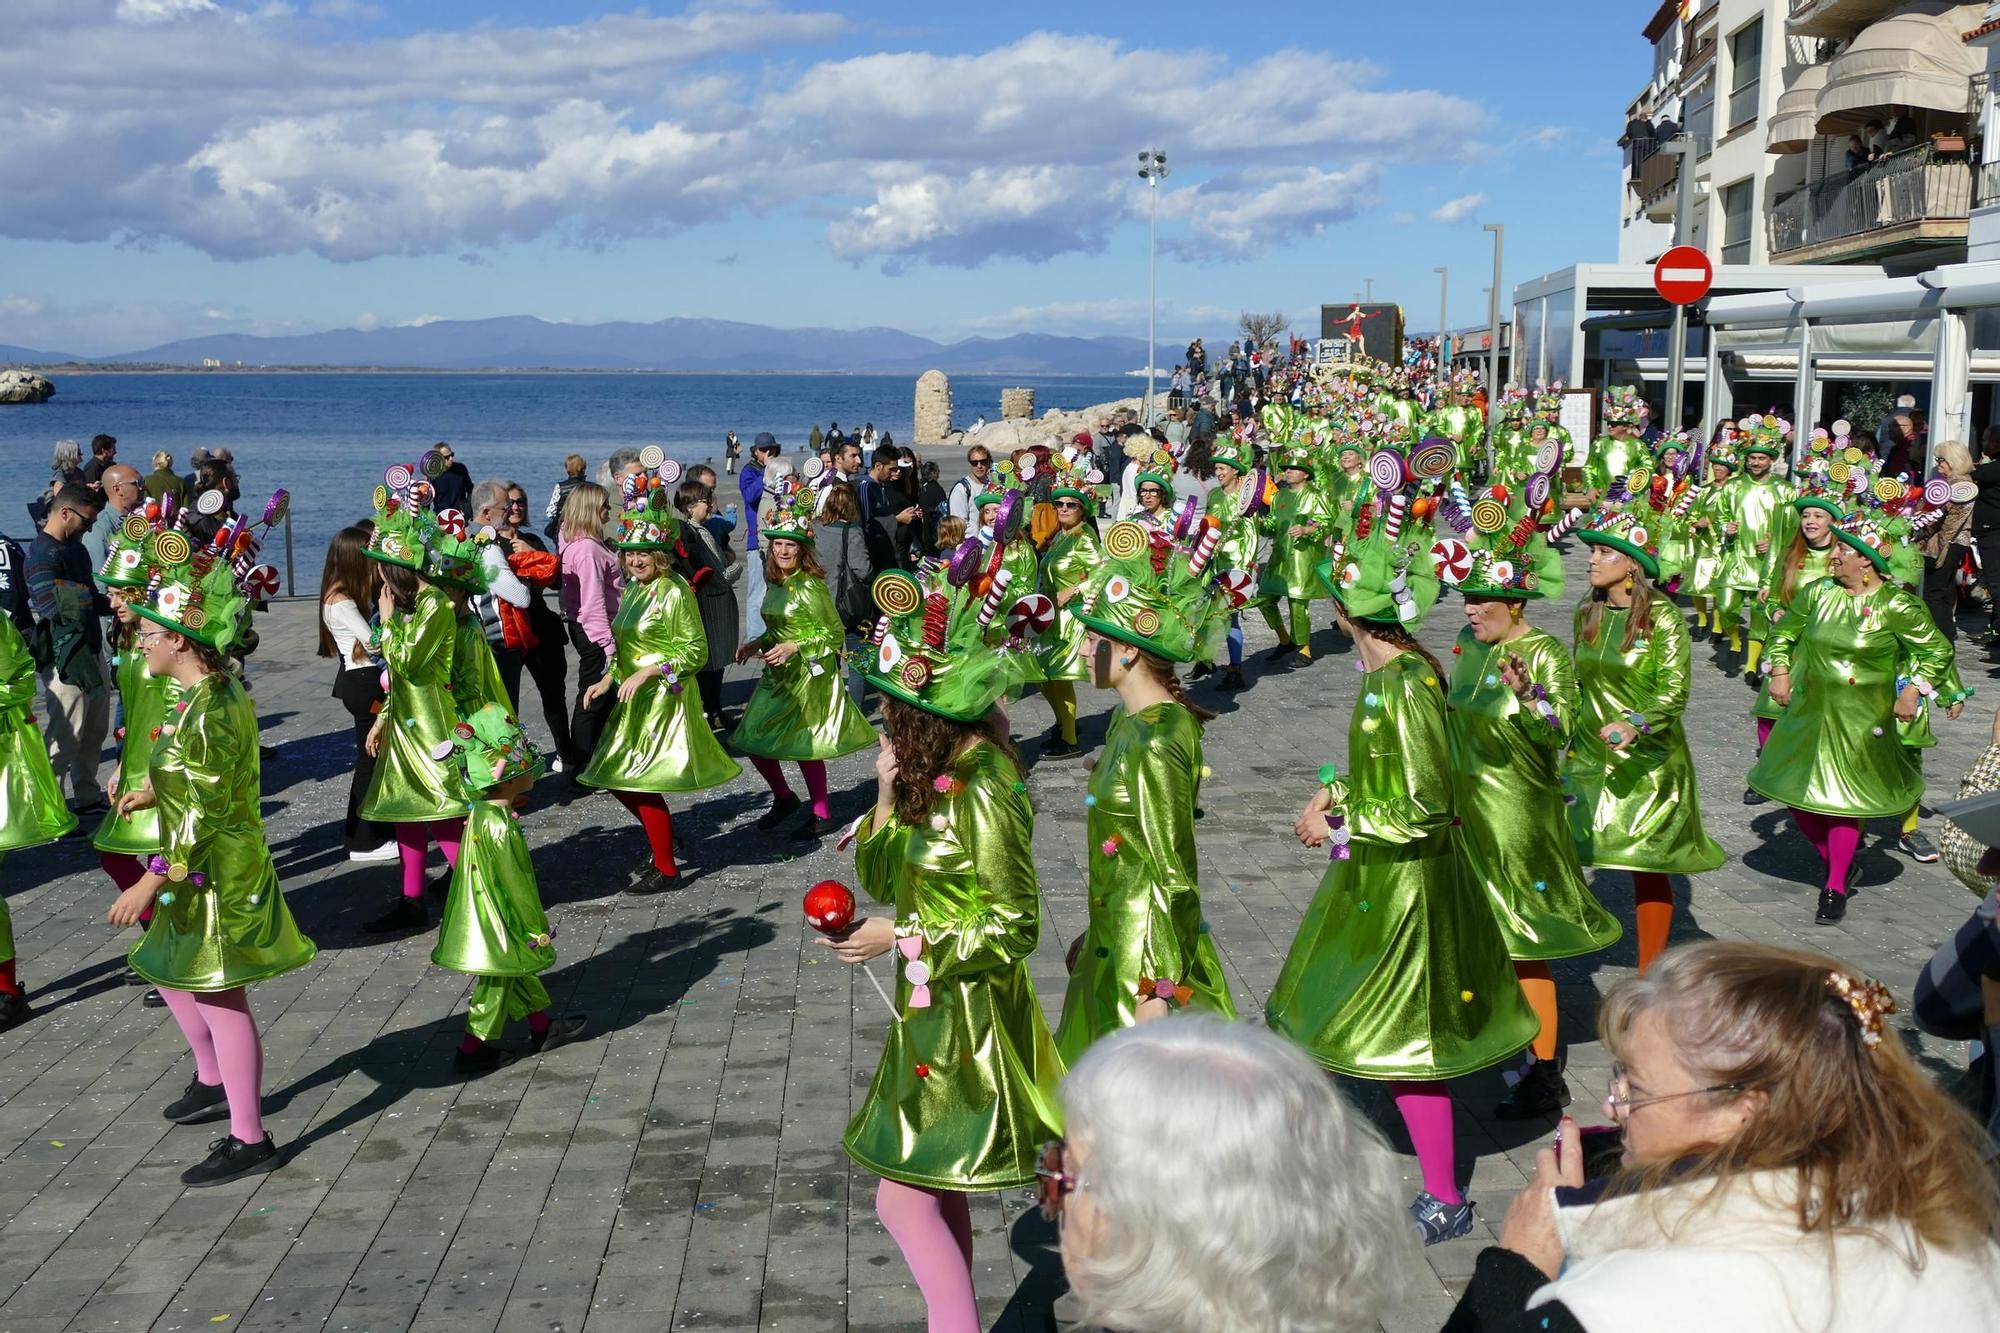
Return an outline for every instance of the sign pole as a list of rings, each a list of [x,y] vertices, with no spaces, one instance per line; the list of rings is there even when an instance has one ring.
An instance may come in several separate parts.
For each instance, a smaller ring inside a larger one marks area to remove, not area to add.
[[[1677,433],[1683,426],[1686,325],[1686,301],[1675,299],[1670,338],[1666,414],[1666,430],[1669,435]],[[1662,147],[1678,156],[1676,208],[1674,222],[1674,249],[1679,250],[1684,246],[1694,204],[1695,190],[1694,172],[1695,148],[1693,137],[1683,133]],[[1656,286],[1659,280],[1659,272],[1656,268]]]

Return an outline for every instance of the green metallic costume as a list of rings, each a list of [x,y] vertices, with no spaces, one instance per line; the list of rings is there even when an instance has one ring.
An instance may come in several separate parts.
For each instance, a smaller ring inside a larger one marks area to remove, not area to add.
[[[840,660],[845,634],[824,579],[797,570],[790,577],[770,582],[761,608],[767,631],[752,643],[760,652],[782,642],[796,643],[800,650],[779,666],[766,666],[728,746],[738,753],[777,760],[827,760],[873,745],[877,737],[844,685]]]
[[[1510,642],[1483,644],[1467,627],[1458,636],[1447,703],[1454,807],[1461,821],[1461,840],[1470,869],[1484,888],[1512,959],[1547,960],[1583,955],[1604,948],[1621,937],[1621,927],[1594,897],[1581,871],[1562,799],[1560,764],[1580,714],[1575,669],[1566,650],[1552,636],[1534,627]],[[1527,679],[1543,689],[1552,717],[1522,703],[1501,677],[1501,667],[1511,655],[1520,657]]]
[[[512,705],[489,642],[478,615],[469,609],[457,612],[451,671],[451,703],[460,716],[469,716],[490,703],[512,712]]]
[[[1059,592],[1080,585],[1105,558],[1101,540],[1087,521],[1072,531],[1056,533],[1040,563],[1041,592],[1054,600]],[[1076,681],[1090,678],[1090,666],[1083,649],[1088,630],[1066,607],[1058,606],[1053,627],[1037,650],[1041,679],[1049,681]]]
[[[260,769],[256,712],[239,682],[225,674],[211,674],[186,691],[150,749],[149,780],[158,804],[168,882],[155,898],[150,926],[129,953],[128,964],[149,984],[179,991],[219,992],[265,980],[308,963],[317,955],[316,945],[297,929],[280,888],[260,813]]]
[[[1634,471],[1643,468],[1650,472],[1653,462],[1652,450],[1636,435],[1619,438],[1606,434],[1593,441],[1585,471],[1587,488],[1602,493],[1610,490],[1616,484],[1623,484]]]
[[[113,654],[114,678],[122,706],[123,734],[117,765],[117,789],[120,794],[141,789],[146,785],[151,748],[159,730],[181,694],[179,684],[170,678],[148,674],[142,650],[133,642]],[[102,817],[91,844],[99,852],[145,857],[163,850],[158,806],[148,806],[122,815],[115,801]]]
[[[32,657],[10,617],[0,613],[0,852],[38,845],[63,836],[75,828],[78,822],[65,803],[60,786],[53,773],[44,739],[31,717],[38,682]]]
[[[1056,1040],[1065,1062],[1072,1063],[1098,1038],[1135,1022],[1142,988],[1166,980],[1193,993],[1179,1004],[1234,1017],[1235,1011],[1217,952],[1206,930],[1199,894],[1194,816],[1203,769],[1202,727],[1187,707],[1170,700],[1135,713],[1115,712],[1088,787],[1089,919],[1070,978]]]
[[[1746,471],[1728,482],[1730,519],[1738,525],[1733,546],[1735,562],[1742,572],[1733,582],[1746,591],[1771,589],[1775,584],[1783,556],[1798,528],[1798,515],[1793,503],[1799,496],[1794,486],[1770,472],[1758,479]],[[1752,639],[1766,639],[1770,623],[1765,605],[1751,602],[1748,632]],[[1758,543],[1765,543],[1765,550],[1758,551]]]
[[[1351,856],[1332,861],[1299,928],[1265,1010],[1270,1027],[1298,1041],[1324,1068],[1370,1080],[1442,1080],[1501,1063],[1528,1046],[1540,1027],[1518,984],[1502,934],[1469,868],[1454,817],[1445,694],[1428,660],[1406,651],[1364,676],[1348,733],[1349,777],[1329,781],[1334,813],[1345,817]]]
[[[1808,548],[1795,577],[1790,597],[1782,597],[1782,568],[1767,597],[1765,613],[1771,625],[1779,625],[1789,617],[1809,587],[1829,578],[1828,561],[1834,539],[1829,536],[1825,547],[1817,549]],[[1771,699],[1768,669],[1762,679],[1752,717],[1776,721],[1785,711]]]
[[[556,956],[527,846],[514,813],[505,801],[481,798],[471,803],[431,959],[438,966],[477,978],[469,1005],[467,1031],[484,1041],[498,1040],[508,1021],[518,1021],[550,1006],[549,994],[536,975],[554,964]]]
[[[678,684],[691,680],[707,659],[707,642],[694,593],[677,573],[663,572],[646,583],[628,583],[611,628],[616,651],[611,674],[619,682],[645,672],[648,680],[628,702],[614,702],[591,762],[578,779],[582,784],[624,791],[670,793],[701,790],[727,783],[741,772],[739,764],[725,752],[702,716],[699,694]],[[659,672],[664,664],[678,677],[672,684]]]
[[[1011,758],[982,738],[961,751],[948,771],[954,785],[938,802],[929,821],[913,825],[893,816],[867,833],[855,847],[860,886],[896,912],[897,1015],[863,1104],[847,1127],[843,1145],[855,1161],[881,1176],[911,1185],[958,1190],[1006,1189],[1032,1182],[1040,1144],[1060,1131],[1056,1091],[1063,1069],[1036,999],[1027,965],[1039,935],[1040,900],[1031,847],[1034,814],[1021,774]]]
[[[359,812],[361,818],[387,823],[447,821],[463,816],[468,798],[456,765],[434,758],[459,719],[454,700],[456,644],[459,628],[449,597],[431,586],[421,587],[411,610],[394,614],[382,628],[381,652],[390,676],[380,747],[370,787]]]

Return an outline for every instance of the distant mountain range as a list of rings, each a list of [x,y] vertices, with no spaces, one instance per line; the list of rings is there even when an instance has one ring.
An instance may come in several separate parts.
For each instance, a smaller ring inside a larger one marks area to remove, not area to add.
[[[228,367],[371,367],[451,370],[512,369],[916,373],[935,368],[951,373],[1107,375],[1145,366],[1145,340],[1127,337],[1071,337],[1030,333],[943,343],[884,326],[847,330],[816,328],[785,329],[732,321],[674,318],[648,323],[561,324],[526,315],[364,330],[348,329],[279,337],[227,334],[186,339],[115,355],[80,357],[0,344],[0,363],[201,366],[212,359]],[[1161,344],[1155,362],[1163,373],[1179,359],[1182,350]]]

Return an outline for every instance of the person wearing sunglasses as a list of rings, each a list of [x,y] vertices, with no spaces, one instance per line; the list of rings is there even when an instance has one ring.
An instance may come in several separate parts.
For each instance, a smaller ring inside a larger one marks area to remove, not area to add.
[[[993,457],[990,451],[981,446],[975,446],[967,452],[968,475],[959,479],[953,484],[947,499],[948,516],[959,518],[970,528],[978,526],[978,507],[975,502],[977,496],[988,489],[992,476]]]
[[[1075,682],[1090,679],[1090,664],[1084,648],[1088,630],[1070,611],[1088,578],[1104,560],[1103,546],[1090,511],[1092,502],[1087,492],[1066,479],[1050,491],[1058,527],[1040,561],[1040,591],[1055,603],[1055,621],[1039,650],[1043,679],[1041,691],[1055,716],[1055,728],[1041,748],[1041,759],[1069,758],[1083,753],[1078,743]]]
[[[453,447],[447,443],[439,442],[433,450],[446,467],[432,481],[434,492],[434,508],[441,513],[448,510],[469,511],[472,502],[473,482],[466,465],[457,459]]]
[[[1066,1135],[1045,1145],[1036,1172],[1042,1215],[1058,1225],[1063,1269],[1088,1327],[1166,1333],[1275,1333],[1370,1329],[1407,1294],[1418,1268],[1414,1238],[1400,1208],[1397,1160],[1379,1134],[1302,1051],[1266,1030],[1198,1014],[1116,1032],[1094,1045],[1068,1072],[1059,1089]]]
[[[1887,1329],[2000,1328],[2000,1203],[1981,1127],[1918,1067],[1886,1017],[1897,1009],[1888,989],[1844,964],[1818,954],[1738,941],[1707,941],[1666,951],[1643,978],[1624,980],[1605,997],[1598,1033],[1615,1062],[1604,1109],[1623,1139],[1619,1165],[1604,1179],[1586,1182],[1582,1138],[1574,1121],[1564,1116],[1554,1146],[1538,1151],[1536,1177],[1510,1205],[1496,1245],[1485,1250],[1447,1331],[1570,1333],[1631,1329],[1757,1329],[1868,1333]]]

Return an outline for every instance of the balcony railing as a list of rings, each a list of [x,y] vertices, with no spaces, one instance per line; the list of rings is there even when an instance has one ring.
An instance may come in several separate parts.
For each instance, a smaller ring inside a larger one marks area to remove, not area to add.
[[[1796,189],[1773,203],[1769,218],[1769,248],[1774,256],[1828,242],[1911,223],[1967,219],[1973,195],[1972,169],[1963,156],[1942,157],[1924,145]]]

